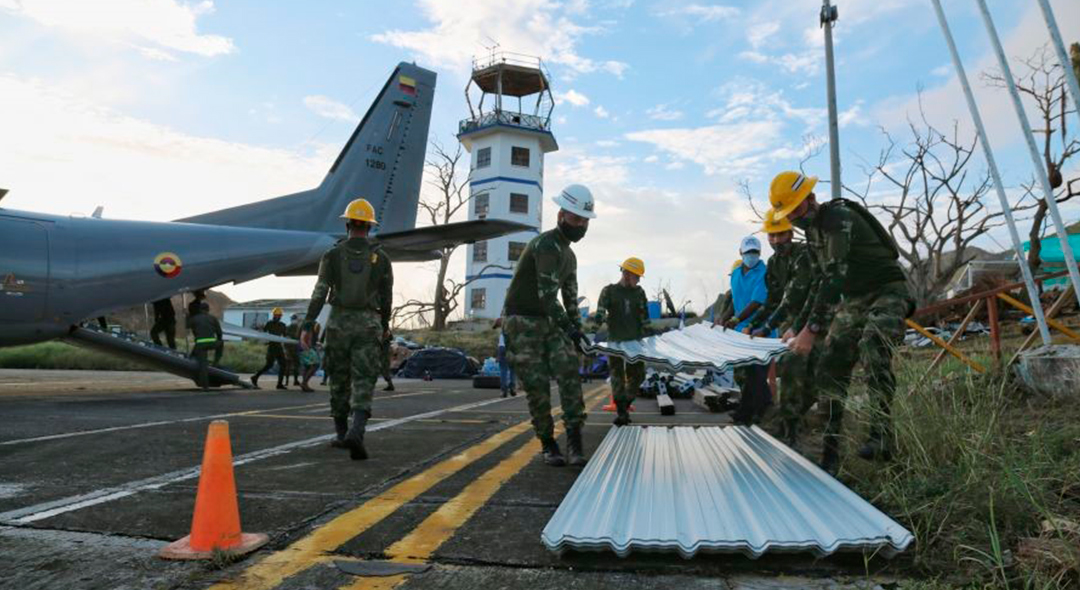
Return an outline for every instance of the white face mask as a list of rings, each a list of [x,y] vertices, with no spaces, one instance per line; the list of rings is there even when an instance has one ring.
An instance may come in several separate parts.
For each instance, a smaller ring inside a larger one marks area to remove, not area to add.
[[[748,268],[753,268],[759,263],[760,259],[760,254],[751,252],[752,253],[746,253],[742,255],[743,264]]]

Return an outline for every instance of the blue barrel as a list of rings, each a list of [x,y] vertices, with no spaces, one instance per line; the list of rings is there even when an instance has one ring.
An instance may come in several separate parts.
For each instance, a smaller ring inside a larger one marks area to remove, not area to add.
[[[659,301],[648,301],[647,306],[648,314],[650,319],[659,319],[661,316],[661,305]]]

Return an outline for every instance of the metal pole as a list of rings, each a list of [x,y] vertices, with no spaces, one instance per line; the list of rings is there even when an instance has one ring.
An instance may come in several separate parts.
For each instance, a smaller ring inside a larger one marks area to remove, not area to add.
[[[1064,72],[1064,77],[1075,105],[1077,117],[1080,117],[1080,86],[1068,55],[1052,10],[1047,0],[1038,0],[1045,21],[1059,60]]]
[[[832,23],[838,19],[838,12],[836,8],[830,5],[830,0],[824,0],[820,16],[820,24],[824,28],[827,81],[827,96],[829,121],[830,175],[831,197],[838,200],[841,196],[841,175],[835,79],[832,34]]]
[[[1051,344],[1051,336],[1043,312],[1038,290],[1034,283],[1031,270],[1023,251],[1022,245],[1010,204],[1006,195],[993,152],[987,136],[983,122],[945,15],[942,8],[940,0],[932,0],[939,23],[949,49],[954,67],[963,90],[971,117],[976,128],[986,161],[990,170],[1000,204],[1006,219],[1015,254],[1022,273],[1024,283],[1033,306],[1040,335],[1045,346]]]
[[[1007,86],[1018,118],[1023,128],[1024,136],[1030,153],[1037,177],[1041,185],[1061,246],[1065,261],[1074,290],[1080,293],[1080,270],[1077,266],[1064,224],[1050,185],[1047,173],[1035,143],[1033,134],[1010,70],[1008,62],[988,9],[985,0],[976,0]]]

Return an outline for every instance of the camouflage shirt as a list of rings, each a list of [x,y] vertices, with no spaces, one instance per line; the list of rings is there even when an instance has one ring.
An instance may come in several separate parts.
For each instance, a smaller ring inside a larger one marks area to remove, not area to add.
[[[393,274],[391,261],[379,245],[364,237],[355,237],[341,241],[325,253],[320,262],[318,277],[306,315],[309,321],[315,321],[327,300],[332,306],[350,309],[378,311],[384,331],[389,329],[392,301]]]
[[[581,324],[577,303],[578,287],[576,272],[576,257],[570,246],[570,241],[556,228],[540,234],[529,242],[518,260],[516,269],[507,292],[503,315],[510,316],[517,315],[535,317],[547,317],[557,326],[566,331],[580,330]],[[560,290],[562,297],[561,305],[559,301]]]
[[[223,339],[221,326],[217,318],[208,313],[199,313],[188,318],[187,323],[188,329],[192,331],[193,335],[196,340],[206,338],[216,338],[219,342]]]
[[[838,199],[822,204],[814,218],[804,225],[808,244],[821,270],[818,280],[814,282],[799,317],[797,325],[814,324],[824,327],[831,321],[833,310],[843,296],[858,296],[877,291],[890,284],[904,282],[906,278],[898,260],[899,254],[891,237],[880,223],[861,205],[844,199]]]
[[[614,342],[638,340],[649,335],[651,329],[647,307],[647,295],[640,286],[628,287],[617,282],[606,286],[602,289],[597,305],[596,320],[599,325],[607,321],[609,333],[609,340]]]
[[[786,252],[777,252],[769,259],[766,277],[768,293],[765,305],[758,309],[750,320],[750,327],[773,329],[778,328],[794,318],[802,309],[814,278],[816,264],[807,243],[792,242]]]

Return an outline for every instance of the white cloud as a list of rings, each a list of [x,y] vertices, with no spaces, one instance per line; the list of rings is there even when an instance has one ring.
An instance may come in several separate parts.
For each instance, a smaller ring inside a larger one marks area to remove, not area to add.
[[[646,110],[646,113],[651,120],[672,121],[680,119],[684,116],[682,111],[670,109],[667,104],[659,104]]]
[[[799,74],[809,76],[816,75],[821,71],[823,59],[820,51],[816,49],[811,49],[800,52],[775,55],[769,55],[756,51],[743,51],[737,55],[742,59],[759,64],[772,64],[780,67],[790,74]]]
[[[309,110],[322,117],[338,120],[353,122],[359,121],[359,115],[352,110],[349,106],[322,95],[311,95],[303,98],[303,103]]]
[[[410,31],[396,29],[373,35],[372,40],[412,51],[430,64],[466,69],[471,65],[473,56],[483,56],[493,40],[499,43],[499,50],[541,57],[547,63],[561,65],[578,74],[604,71],[621,77],[629,65],[618,60],[596,60],[582,56],[577,49],[578,41],[585,35],[596,33],[599,29],[580,24],[577,19],[581,12],[576,4],[567,5],[545,0],[517,0],[513,2],[497,3],[480,0],[462,0],[455,2],[436,0],[417,0],[419,11],[431,24],[429,28]]]
[[[605,119],[611,117],[609,112],[603,106],[599,105],[595,107],[594,112],[597,117]]]
[[[614,140],[599,140],[594,143],[599,147],[614,147],[619,145],[619,142]]]
[[[763,44],[771,37],[780,30],[780,23],[773,20],[753,25],[748,29],[747,36],[748,41],[755,50],[759,50]]]
[[[782,94],[754,80],[737,79],[719,88],[719,94],[726,97],[725,106],[709,110],[706,117],[713,120],[713,124],[693,128],[655,129],[633,132],[626,135],[627,139],[649,143],[681,162],[692,162],[701,166],[707,174],[734,177],[755,177],[762,172],[766,165],[779,160],[791,159],[794,152],[786,141],[785,128],[790,124],[797,124],[801,134],[823,125],[827,115],[825,109],[793,106]],[[845,123],[854,123],[860,120],[860,102],[846,116]]]
[[[590,99],[585,95],[573,89],[571,89],[565,92],[555,92],[554,97],[557,104],[568,103],[574,107],[579,107],[586,106],[590,103]]]
[[[932,76],[939,77],[946,77],[950,76],[953,72],[952,66],[948,64],[944,64],[935,68],[930,72]]]
[[[719,5],[687,4],[687,5],[662,11],[658,13],[661,16],[683,16],[690,17],[705,22],[714,22],[738,16],[741,12],[739,8],[731,6]]]
[[[169,0],[111,0],[107,2],[94,2],[83,0],[6,0],[0,3],[0,9],[36,21],[44,26],[59,29],[65,33],[133,47],[151,59],[169,59],[173,56],[168,50],[210,57],[234,52],[235,47],[231,39],[220,35],[200,34],[197,30],[197,19],[214,12],[213,2],[206,0],[194,4]]]
[[[657,155],[653,154],[644,158],[643,161],[647,163],[654,163],[656,162],[660,159]]]
[[[776,120],[770,121],[748,121],[729,124],[719,124],[693,128],[657,129],[627,133],[626,139],[649,143],[677,158],[691,161],[703,167],[706,173],[712,175],[744,176],[756,174],[766,161],[766,146],[782,141],[782,123]]]
[[[670,170],[680,170],[685,167],[685,163],[681,161],[674,161],[665,165],[665,169]]]

